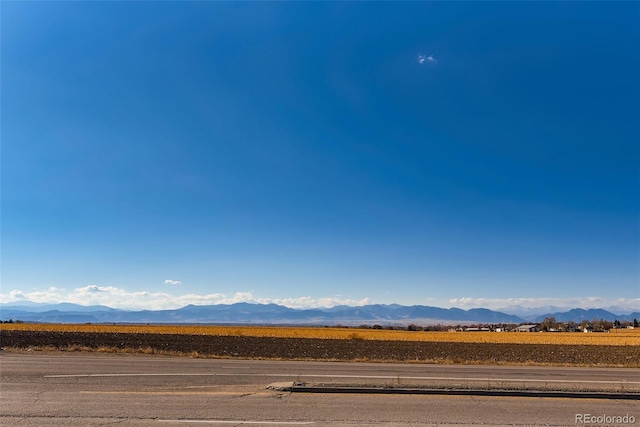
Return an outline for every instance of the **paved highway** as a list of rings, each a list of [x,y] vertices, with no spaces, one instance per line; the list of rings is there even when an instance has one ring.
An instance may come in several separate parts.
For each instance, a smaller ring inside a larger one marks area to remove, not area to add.
[[[515,425],[576,426],[576,415],[634,417],[636,425],[640,425],[640,406],[637,401],[549,398],[421,396],[409,395],[338,395],[286,393],[267,390],[266,386],[272,383],[297,381],[343,385],[437,385],[478,387],[565,388],[620,390],[640,389],[640,369],[516,367],[464,365],[387,364],[194,359],[151,356],[69,353],[5,352],[0,352],[0,426],[100,426],[116,424],[122,426],[281,425],[343,426],[382,425],[404,426],[431,425]]]

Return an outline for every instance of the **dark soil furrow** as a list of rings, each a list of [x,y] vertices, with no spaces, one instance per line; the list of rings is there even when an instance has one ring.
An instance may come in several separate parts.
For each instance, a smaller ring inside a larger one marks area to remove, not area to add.
[[[222,357],[330,360],[355,361],[381,361],[447,363],[487,363],[581,365],[640,367],[640,346],[524,344],[443,342],[427,342],[283,338],[254,337],[117,333],[51,332],[15,331],[1,331],[2,346],[19,348],[40,347],[51,347],[63,350],[75,346],[92,348],[141,349],[151,349],[162,352],[195,353],[202,356]]]

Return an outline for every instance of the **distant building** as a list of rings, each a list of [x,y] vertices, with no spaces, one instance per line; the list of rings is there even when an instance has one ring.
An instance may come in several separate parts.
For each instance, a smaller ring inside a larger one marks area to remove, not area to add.
[[[518,332],[538,332],[539,330],[538,326],[536,325],[529,324],[525,325],[521,325],[517,327],[516,327],[515,331]]]

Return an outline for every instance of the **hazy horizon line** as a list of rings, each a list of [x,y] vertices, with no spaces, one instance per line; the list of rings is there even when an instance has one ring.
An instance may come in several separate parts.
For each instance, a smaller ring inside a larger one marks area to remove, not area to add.
[[[214,293],[202,295],[192,293],[179,295],[173,295],[165,292],[131,291],[110,286],[89,285],[69,291],[61,288],[51,287],[44,291],[25,292],[18,290],[13,290],[6,294],[0,293],[0,304],[5,305],[35,304],[42,305],[50,305],[66,303],[88,306],[100,305],[123,310],[169,310],[182,308],[190,305],[203,306],[241,303],[264,304],[275,304],[293,309],[325,309],[341,306],[356,307],[370,305],[428,306],[446,309],[456,308],[465,310],[474,309],[487,309],[511,314],[544,312],[549,310],[594,309],[614,310],[622,314],[628,314],[640,310],[640,298],[607,298],[594,296],[567,298],[536,297],[500,298],[480,298],[468,297],[444,299],[438,299],[426,297],[416,298],[410,303],[405,302],[401,296],[394,300],[387,298],[383,301],[368,297],[358,299],[339,295],[324,297],[303,296],[299,297],[275,298],[255,296],[252,292],[236,292],[232,294]]]

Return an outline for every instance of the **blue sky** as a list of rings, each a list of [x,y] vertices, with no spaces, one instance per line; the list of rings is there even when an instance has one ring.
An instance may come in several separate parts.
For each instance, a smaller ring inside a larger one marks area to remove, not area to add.
[[[2,151],[2,301],[71,302],[134,308],[158,308],[237,301],[276,302],[291,306],[380,303],[502,307],[547,305],[640,307],[640,5],[636,2],[414,2],[410,3],[38,2],[3,2],[1,7]]]

